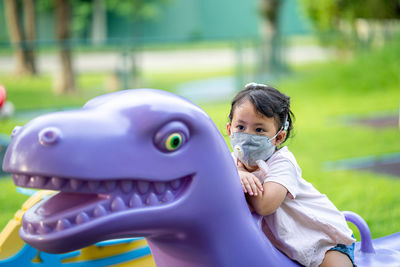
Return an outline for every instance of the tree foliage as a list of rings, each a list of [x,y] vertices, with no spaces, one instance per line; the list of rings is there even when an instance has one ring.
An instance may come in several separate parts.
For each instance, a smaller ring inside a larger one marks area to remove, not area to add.
[[[104,0],[105,2],[106,12],[113,13],[126,18],[132,21],[141,20],[156,20],[162,11],[164,5],[174,0],[128,0],[130,1],[122,0]],[[89,32],[93,14],[93,9],[92,7],[94,0],[70,0],[69,4],[71,8],[71,22],[70,28],[74,37],[83,38],[90,36]],[[37,0],[38,11],[47,12],[53,12],[55,7],[53,0]]]
[[[370,46],[374,41],[378,39],[382,42],[389,36],[390,29],[388,29],[393,20],[400,20],[400,0],[320,0],[316,1],[312,0],[301,0],[306,13],[313,23],[320,38],[323,42],[333,44],[340,47],[354,47],[360,45]]]
[[[311,0],[301,0],[304,5],[306,11],[309,16],[318,30],[330,30],[335,28],[340,21],[352,22],[356,19],[372,19],[376,20],[391,19],[400,19],[400,0],[354,0],[350,1],[346,0],[321,0],[317,1]]]
[[[137,20],[141,19],[150,20],[154,20],[158,17],[162,10],[164,4],[171,0],[137,0],[133,1],[117,0],[107,0],[106,5],[108,11],[113,12],[121,16],[127,17],[131,20]]]

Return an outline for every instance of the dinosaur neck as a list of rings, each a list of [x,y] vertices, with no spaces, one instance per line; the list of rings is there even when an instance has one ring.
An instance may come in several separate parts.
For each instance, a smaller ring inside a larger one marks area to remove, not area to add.
[[[148,238],[148,242],[157,266],[216,266],[269,266],[268,263],[272,266],[279,264],[285,264],[282,266],[298,266],[284,256],[276,249],[273,246],[255,224],[253,219],[249,215],[242,218],[236,216],[235,220],[218,219],[206,224],[198,225],[195,229],[191,229],[186,232],[172,236],[162,236],[155,238]]]

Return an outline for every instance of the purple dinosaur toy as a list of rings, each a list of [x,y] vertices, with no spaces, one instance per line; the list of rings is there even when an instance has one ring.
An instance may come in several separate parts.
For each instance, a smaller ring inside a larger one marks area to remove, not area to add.
[[[247,207],[234,163],[224,139],[207,114],[197,106],[178,96],[162,91],[147,89],[139,89],[116,92],[95,98],[87,103],[81,110],[60,112],[38,117],[22,127],[15,128],[3,164],[4,170],[13,174],[14,181],[17,186],[57,190],[61,192],[49,199],[41,202],[25,213],[20,234],[25,241],[40,250],[52,253],[62,253],[81,248],[100,241],[115,238],[144,236],[148,240],[156,266],[299,266],[271,245]],[[400,265],[400,234],[373,241],[381,247],[388,243],[388,248],[374,250],[366,224],[356,215],[347,212],[347,217],[357,225],[362,226],[363,244],[357,243],[356,263],[362,266],[375,266],[376,262]]]

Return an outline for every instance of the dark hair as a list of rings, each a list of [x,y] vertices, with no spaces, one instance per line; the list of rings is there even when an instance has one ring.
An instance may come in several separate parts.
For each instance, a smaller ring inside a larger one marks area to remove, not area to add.
[[[252,102],[255,108],[259,113],[271,118],[272,116],[275,120],[278,129],[282,129],[287,118],[289,125],[286,132],[286,136],[284,142],[288,139],[293,128],[294,115],[290,108],[290,97],[280,92],[273,87],[262,84],[252,83],[246,85],[244,89],[237,94],[232,101],[231,105],[231,109],[229,115],[229,122],[233,122],[232,121],[234,110],[237,106],[248,100]]]

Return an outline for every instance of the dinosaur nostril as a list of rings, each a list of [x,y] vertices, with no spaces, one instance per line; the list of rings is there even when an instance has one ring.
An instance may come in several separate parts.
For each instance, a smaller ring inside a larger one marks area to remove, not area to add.
[[[50,128],[46,128],[39,132],[39,140],[40,144],[45,145],[53,145],[59,141],[61,135],[59,130],[58,129],[53,127],[48,127]]]
[[[22,127],[20,126],[15,126],[11,133],[11,137],[12,137],[16,136]]]

